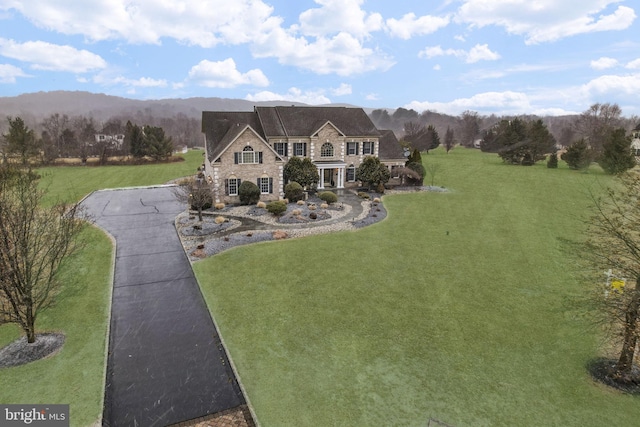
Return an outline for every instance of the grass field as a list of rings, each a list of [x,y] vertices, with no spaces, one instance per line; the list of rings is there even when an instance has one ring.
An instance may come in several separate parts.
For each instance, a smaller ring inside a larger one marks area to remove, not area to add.
[[[110,241],[98,228],[90,227],[83,232],[84,248],[64,264],[60,274],[61,289],[54,306],[42,312],[36,323],[37,332],[63,332],[66,338],[62,350],[55,356],[25,365],[0,370],[0,402],[4,404],[14,403],[29,404],[70,404],[71,426],[87,426],[98,420],[101,414],[104,388],[105,351],[110,299],[112,246]],[[0,348],[21,336],[21,330],[14,325],[2,325],[0,329]]]
[[[71,404],[71,426],[87,426],[98,420],[101,414],[104,388],[105,351],[110,303],[112,264],[112,243],[99,229],[91,227],[82,235],[87,245],[64,265],[60,278],[62,286],[54,307],[42,312],[36,323],[37,332],[62,331],[67,338],[60,353],[50,358],[19,367],[8,368],[0,370],[0,403],[60,403]],[[74,166],[43,168],[39,170],[43,177],[42,184],[47,190],[45,204],[50,204],[60,200],[77,201],[94,190],[99,189],[161,184],[173,179],[193,174],[202,161],[202,151],[190,151],[185,156],[185,162],[154,165],[90,167]],[[0,330],[0,348],[21,336],[21,330],[14,325],[1,325]]]
[[[53,203],[60,200],[71,201],[77,201],[93,191],[100,189],[163,184],[173,179],[195,174],[198,167],[202,164],[204,150],[191,150],[183,156],[186,161],[180,162],[159,164],[128,166],[103,166],[99,167],[79,166],[64,166],[48,167],[39,169],[39,173],[43,176],[42,185],[48,189],[45,203]]]
[[[424,163],[440,164],[434,183],[452,189],[448,194],[425,193],[387,196],[383,200],[390,214],[385,221],[362,230],[237,248],[194,264],[197,277],[262,426],[369,426],[392,425],[425,426],[431,417],[455,426],[508,426],[559,425],[568,426],[637,425],[640,414],[639,398],[622,395],[593,383],[584,365],[598,354],[598,339],[574,302],[586,287],[574,278],[574,269],[558,238],[577,238],[582,231],[580,220],[588,205],[587,188],[610,182],[596,166],[587,174],[562,168],[550,171],[543,163],[532,167],[505,166],[497,156],[458,148],[447,155],[441,149],[423,157]]]

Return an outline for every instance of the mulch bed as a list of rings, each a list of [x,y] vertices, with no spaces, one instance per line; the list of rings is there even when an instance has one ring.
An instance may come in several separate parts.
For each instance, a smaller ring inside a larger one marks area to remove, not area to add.
[[[0,368],[23,365],[53,355],[62,348],[66,337],[62,334],[54,333],[45,333],[36,335],[36,342],[29,344],[26,337],[24,336],[0,349]]]
[[[640,368],[634,366],[631,373],[628,377],[619,379],[614,377],[615,366],[617,361],[603,358],[599,358],[592,361],[587,365],[587,369],[594,380],[628,394],[636,395],[640,395]]]

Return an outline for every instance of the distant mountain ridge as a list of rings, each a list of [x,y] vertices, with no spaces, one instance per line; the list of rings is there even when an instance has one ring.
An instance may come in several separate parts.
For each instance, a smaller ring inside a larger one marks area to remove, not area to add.
[[[307,104],[281,100],[283,101],[254,102],[245,100],[213,97],[205,97],[147,100],[138,100],[103,94],[80,91],[52,91],[22,94],[17,96],[9,97],[0,97],[0,115],[3,119],[8,116],[19,116],[28,119],[39,121],[48,116],[57,113],[72,116],[81,115],[90,116],[99,121],[105,121],[114,116],[131,115],[141,111],[148,115],[159,117],[170,117],[181,113],[190,118],[200,119],[203,111],[252,111],[255,106],[271,106],[292,105],[303,106]],[[334,106],[353,106],[345,104],[328,104]]]

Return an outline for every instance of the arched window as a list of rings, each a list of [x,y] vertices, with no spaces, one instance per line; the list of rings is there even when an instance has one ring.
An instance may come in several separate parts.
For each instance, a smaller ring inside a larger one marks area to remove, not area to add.
[[[328,143],[324,143],[321,147],[321,157],[333,157],[334,153],[334,148],[332,144],[327,142]]]
[[[242,157],[242,163],[255,163],[255,160],[254,151],[252,147],[247,145],[243,148]]]

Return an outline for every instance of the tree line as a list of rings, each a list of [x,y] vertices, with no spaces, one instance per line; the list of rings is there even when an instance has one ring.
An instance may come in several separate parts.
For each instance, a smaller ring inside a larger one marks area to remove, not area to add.
[[[100,164],[105,164],[110,156],[131,156],[135,159],[149,157],[157,161],[164,160],[171,156],[174,146],[173,137],[167,136],[163,127],[150,125],[140,126],[129,121],[124,124],[118,119],[110,120],[99,128],[93,119],[82,116],[70,117],[56,113],[45,119],[41,124],[43,129],[39,136],[21,117],[8,117],[6,121],[7,129],[0,139],[0,152],[5,163],[9,158],[14,158],[24,165],[31,163],[49,164],[59,158],[79,158],[84,162],[93,157],[98,158]]]

